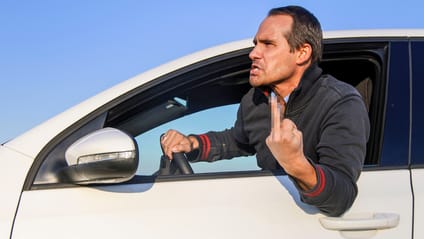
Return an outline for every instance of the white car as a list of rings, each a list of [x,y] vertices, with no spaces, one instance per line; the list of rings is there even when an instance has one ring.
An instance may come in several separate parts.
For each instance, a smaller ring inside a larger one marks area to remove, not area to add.
[[[184,172],[182,168],[162,162],[159,136],[171,127],[185,133],[199,133],[231,127],[235,119],[238,104],[243,94],[250,88],[248,81],[250,62],[248,55],[253,46],[251,39],[235,42],[204,50],[153,69],[119,84],[91,98],[0,146],[0,238],[261,238],[424,238],[424,169],[424,114],[421,106],[424,98],[424,30],[369,30],[325,32],[324,59],[320,65],[325,71],[357,87],[368,107],[372,127],[365,166],[358,183],[359,193],[354,205],[341,217],[328,217],[313,207],[301,202],[297,191],[285,173],[264,171],[257,167],[255,157],[245,157],[211,163],[191,163],[192,172]]]

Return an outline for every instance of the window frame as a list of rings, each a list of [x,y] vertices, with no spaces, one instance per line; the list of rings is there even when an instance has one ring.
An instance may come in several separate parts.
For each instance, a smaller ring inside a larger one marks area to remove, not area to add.
[[[229,62],[234,61],[238,64],[242,64],[247,65],[250,69],[250,61],[247,56],[252,48],[245,48],[208,59],[188,66],[162,76],[136,88],[104,105],[64,131],[47,144],[37,157],[31,169],[24,186],[24,190],[71,186],[58,183],[55,185],[48,184],[44,185],[34,185],[35,178],[44,160],[52,150],[54,150],[58,145],[97,117],[107,114],[102,126],[93,127],[91,130],[112,125],[114,121],[130,113],[135,108],[127,107],[135,103],[140,104],[150,101],[155,102],[154,98],[161,99],[165,99],[168,93],[177,89],[181,89],[196,82],[198,86],[219,80],[220,76],[216,75],[223,67],[232,66]],[[372,107],[379,105],[379,110],[375,110],[370,114],[373,131],[372,131],[369,144],[370,148],[369,155],[379,161],[381,156],[382,141],[386,102],[386,88],[388,49],[383,47],[383,52],[375,53],[381,57],[381,71],[378,75],[376,81],[380,83],[373,90],[373,94]],[[378,46],[389,45],[389,39],[354,39],[333,39],[325,40],[325,49],[324,56],[329,54],[328,49],[329,46],[335,46],[333,51],[339,51],[343,54],[358,52],[371,52]],[[208,179],[210,178],[256,176],[271,175],[272,173],[267,171],[249,172],[237,171],[239,172],[228,172],[185,176],[183,180],[190,179]],[[141,177],[136,177],[128,183],[137,183],[141,181],[150,181],[159,179],[152,177],[145,176]],[[383,166],[375,160],[363,169],[377,169]],[[159,180],[179,180],[180,176],[176,177],[171,176],[167,177],[162,177]],[[208,68],[208,71],[197,71],[203,67]],[[198,81],[207,77],[211,78],[206,81]],[[217,64],[210,70],[209,68],[212,64]],[[197,111],[202,108],[196,108]],[[168,81],[173,78],[172,82]]]

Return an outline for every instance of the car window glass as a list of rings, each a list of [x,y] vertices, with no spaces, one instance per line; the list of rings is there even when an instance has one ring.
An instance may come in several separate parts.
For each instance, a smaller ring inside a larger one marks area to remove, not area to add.
[[[151,175],[159,169],[160,159],[162,153],[159,141],[160,135],[171,129],[175,129],[184,134],[200,134],[209,131],[219,131],[231,127],[235,121],[238,107],[238,103],[230,105],[217,107],[195,113],[169,122],[146,132],[136,137],[139,148],[139,168],[137,172],[138,175]],[[249,157],[240,157],[229,160],[221,160],[213,163],[203,162],[191,163],[194,173],[220,172],[258,170],[259,169],[257,165],[255,156],[251,156]]]
[[[424,42],[422,41],[412,42],[412,74],[413,78],[412,97],[413,98],[412,105],[413,114],[412,125],[412,148],[411,148],[413,164],[424,164],[424,148],[421,146],[424,145],[424,125],[421,123],[424,122],[424,111],[423,113],[421,102],[424,102],[424,96],[422,93],[424,89],[424,69],[422,65],[424,61]]]
[[[402,166],[408,164],[409,130],[410,115],[409,110],[410,92],[409,75],[409,65],[408,42],[392,42],[390,50],[390,65],[388,73],[389,74],[387,92],[387,96],[384,126],[384,134],[381,158],[379,164],[381,166]]]

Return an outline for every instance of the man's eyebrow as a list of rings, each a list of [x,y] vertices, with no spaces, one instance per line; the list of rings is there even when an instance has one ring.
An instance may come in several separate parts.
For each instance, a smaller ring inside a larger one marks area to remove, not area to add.
[[[252,41],[254,45],[258,45],[256,44],[260,43],[266,44],[270,43],[272,44],[276,42],[276,39],[275,39],[271,37],[265,36],[261,38],[262,37],[255,36]]]
[[[255,39],[255,42],[253,43],[259,43],[257,42],[264,43],[273,43],[277,42],[273,39],[269,38],[263,38],[261,39]]]

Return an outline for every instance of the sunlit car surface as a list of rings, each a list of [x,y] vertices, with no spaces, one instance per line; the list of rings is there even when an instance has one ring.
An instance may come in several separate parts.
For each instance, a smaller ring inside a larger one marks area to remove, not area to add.
[[[250,64],[248,54],[252,48],[251,39],[227,44],[196,53],[143,73],[97,95],[0,146],[0,190],[0,238],[329,238],[424,238],[424,170],[424,114],[421,105],[424,101],[424,30],[374,30],[326,32],[322,68],[339,79],[355,86],[362,95],[368,109],[372,127],[364,170],[358,182],[359,194],[352,208],[340,217],[332,218],[301,202],[295,187],[284,173],[264,171],[257,167],[255,157],[245,157],[213,163],[191,163],[193,173],[184,174],[179,167],[161,159],[159,136],[172,127],[184,133],[201,133],[211,130],[221,130],[232,126],[240,98],[250,87],[248,83]]]

